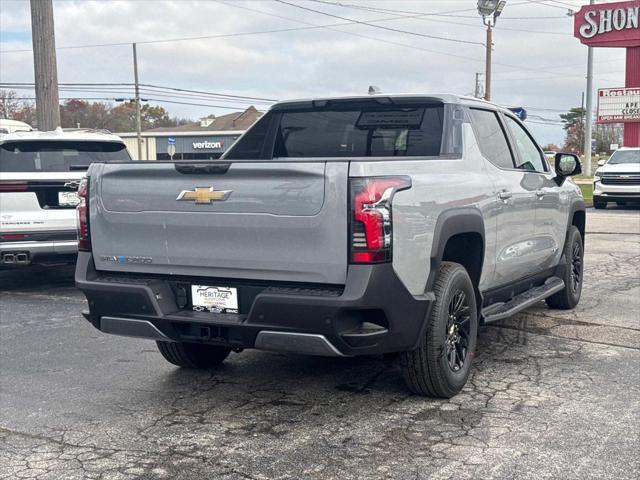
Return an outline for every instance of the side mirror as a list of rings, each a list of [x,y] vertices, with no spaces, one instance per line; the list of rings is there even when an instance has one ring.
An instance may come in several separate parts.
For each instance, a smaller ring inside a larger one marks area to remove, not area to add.
[[[576,175],[582,173],[581,165],[579,159],[577,155],[568,153],[557,153],[555,156],[555,169],[556,173],[560,179],[564,179],[566,177]]]
[[[605,165],[606,161],[604,160],[599,160],[598,162],[598,166],[600,167]]]

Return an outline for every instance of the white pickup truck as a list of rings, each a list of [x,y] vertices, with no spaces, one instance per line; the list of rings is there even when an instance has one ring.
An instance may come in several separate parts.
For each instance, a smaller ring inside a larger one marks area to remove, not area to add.
[[[567,177],[581,171],[576,155],[558,153],[551,166],[525,126],[508,110],[483,101],[451,95],[375,95],[364,97],[314,99],[279,103],[252,126],[219,161],[94,163],[80,187],[79,226],[80,246],[75,282],[88,298],[87,320],[103,332],[154,339],[166,360],[183,367],[206,368],[221,362],[233,351],[252,348],[317,355],[344,356],[398,353],[407,387],[418,394],[449,397],[462,390],[471,369],[479,323],[502,319],[545,299],[553,308],[572,308],[579,300],[582,286],[585,209],[579,188]]]

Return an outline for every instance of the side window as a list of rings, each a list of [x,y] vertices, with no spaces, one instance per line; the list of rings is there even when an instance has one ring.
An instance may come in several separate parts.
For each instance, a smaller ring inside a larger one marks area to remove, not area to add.
[[[516,162],[519,169],[541,172],[545,172],[546,170],[542,155],[536,144],[527,132],[517,121],[510,117],[505,115],[506,123],[511,133],[517,149],[520,155],[520,159]]]
[[[500,124],[496,113],[488,110],[470,109],[479,147],[483,155],[492,163],[497,166],[502,168],[513,169],[514,165],[513,158],[503,130]]]
[[[261,159],[267,155],[270,159],[271,152],[264,152],[266,147],[265,143],[267,139],[271,122],[272,114],[268,113],[263,116],[254,124],[250,128],[226,153],[222,158],[229,159]]]

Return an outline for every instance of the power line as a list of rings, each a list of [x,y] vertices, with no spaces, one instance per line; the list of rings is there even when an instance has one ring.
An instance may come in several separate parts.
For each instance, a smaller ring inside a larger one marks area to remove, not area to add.
[[[415,50],[449,57],[462,59],[475,62],[484,63],[484,61],[474,57],[466,56],[443,51],[435,50],[395,41],[371,36],[354,32],[348,32],[334,27],[339,26],[348,26],[353,24],[353,22],[349,22],[337,24],[325,25],[320,26],[303,20],[283,16],[241,5],[228,3],[220,0],[215,0],[227,6],[257,13],[268,16],[285,19],[294,22],[312,26],[315,28],[322,28],[343,34],[387,44]],[[371,20],[368,22],[382,21],[382,19],[377,20]]]
[[[527,0],[529,4],[530,3],[548,7],[551,7],[564,10],[566,11],[575,9],[577,6],[560,2],[555,2],[566,6],[557,5],[551,2],[555,1],[553,0]]]
[[[464,59],[473,62],[484,64],[484,59],[441,51],[420,47],[413,45],[395,41],[378,38],[363,34],[341,30],[326,25],[321,28],[324,28],[341,33],[382,43],[388,44],[439,55],[444,55],[448,57]],[[268,16],[280,18],[307,25],[315,25],[315,24],[302,20],[286,17],[261,10],[236,4],[232,4],[219,0],[215,0],[218,2],[228,6],[254,12]],[[537,72],[538,68],[531,68],[519,66],[498,62],[494,62],[494,64],[518,70],[531,71]],[[369,23],[383,20],[369,20]],[[417,15],[411,15],[407,17],[408,19]],[[351,22],[343,25],[351,25]],[[564,76],[561,73],[556,76]]]
[[[150,102],[166,103],[173,104],[190,105],[194,106],[216,108],[233,110],[237,111],[238,107],[227,106],[210,104],[194,103],[183,102],[159,99],[155,98],[149,98],[145,101]],[[119,100],[115,97],[60,97],[59,100],[93,100],[114,101],[114,102]],[[35,97],[21,97],[15,100],[35,100]]]
[[[300,5],[288,2],[284,0],[273,0],[279,3],[291,6],[292,7],[342,20],[350,21],[354,23],[397,33],[407,34],[420,37],[466,44],[484,46],[483,42],[477,42],[438,36],[426,34],[389,27],[381,25],[377,25],[371,23],[324,12]]]
[[[197,40],[247,36],[288,32],[326,28],[323,24],[322,26],[297,27],[282,29],[276,29],[248,32],[243,32],[224,34],[207,35],[188,37],[180,37],[176,38],[160,39],[132,42],[119,42],[95,44],[73,45],[56,47],[56,50],[109,47],[116,46],[129,46],[133,43],[142,44],[147,44],[166,43]],[[18,49],[14,50],[0,50],[0,54],[13,53],[31,52],[33,49]],[[345,26],[351,23],[339,23],[332,26]]]
[[[424,18],[429,17],[442,16],[460,18],[458,17],[478,19],[478,16],[465,16],[426,12],[409,11],[405,10],[386,9],[375,7],[368,7],[338,2],[331,2],[323,0],[308,0],[317,3],[338,7],[349,8],[353,9],[379,13],[404,14],[411,14],[409,15],[398,15],[395,20],[410,18],[411,19],[457,25],[468,27],[484,29],[485,27],[478,23],[467,23],[444,20],[440,18]],[[502,26],[499,30],[522,32],[540,34],[568,36],[572,36],[572,34],[564,32],[558,32],[534,30],[518,28],[511,28]],[[465,9],[457,11],[467,11],[470,9]],[[513,4],[520,5],[524,2]]]
[[[177,92],[186,96],[209,97],[213,99],[227,101],[247,101],[246,103],[256,102],[257,103],[273,103],[278,100],[260,97],[242,96],[240,95],[211,92],[150,84],[140,84],[140,87],[147,91],[162,91]],[[60,88],[70,90],[88,91],[107,90],[112,90],[112,93],[131,92],[133,91],[134,84],[130,83],[59,83]],[[18,82],[5,82],[0,84],[0,88],[33,89],[34,83]]]
[[[398,12],[398,14],[391,13],[398,16],[392,20],[398,20],[409,19],[433,22],[445,24],[461,25],[461,26],[484,29],[483,25],[476,23],[471,24],[447,20],[443,20],[439,18],[424,18],[427,17],[431,17],[435,16],[434,14],[425,12],[411,12],[398,10],[384,9],[378,9],[375,7],[366,7],[341,3],[337,3],[320,0],[308,0],[318,3],[340,7],[379,13],[385,13]],[[401,13],[409,13],[412,15],[398,15]]]
[[[177,91],[188,92],[203,94],[212,94],[214,93],[204,91],[194,90],[172,87],[161,86],[149,84],[141,84],[141,86],[152,87],[157,88],[168,89]],[[214,95],[235,98],[239,98],[271,102],[275,102],[279,100],[266,98],[259,97],[255,97],[241,96],[229,94],[221,94],[217,93]]]
[[[349,21],[345,22],[323,25],[319,25],[309,24],[305,27],[294,27],[282,29],[275,29],[247,32],[240,32],[224,34],[216,34],[174,38],[132,41],[76,45],[58,46],[56,50],[109,47],[116,46],[128,46],[133,43],[142,44],[147,44],[166,43],[210,39],[260,35],[265,34],[280,33],[337,27],[353,25],[359,23],[356,21]],[[244,7],[245,10],[250,10],[280,18],[301,23],[307,23],[274,14]],[[0,50],[0,54],[9,53],[14,53],[31,52],[33,49],[16,49],[14,50]],[[371,20],[368,22],[381,22],[395,19],[393,18],[380,19]],[[224,2],[219,2],[228,6],[244,8],[238,5],[228,4]],[[466,12],[472,9],[465,9]]]

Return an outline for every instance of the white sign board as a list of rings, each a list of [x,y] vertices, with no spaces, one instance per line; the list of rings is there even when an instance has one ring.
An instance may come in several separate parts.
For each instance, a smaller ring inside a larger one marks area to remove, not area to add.
[[[615,143],[611,143],[613,144],[610,144],[610,151],[614,151],[619,149],[619,144]]]
[[[640,88],[608,88],[598,90],[598,100],[597,123],[615,123],[640,122]]]

